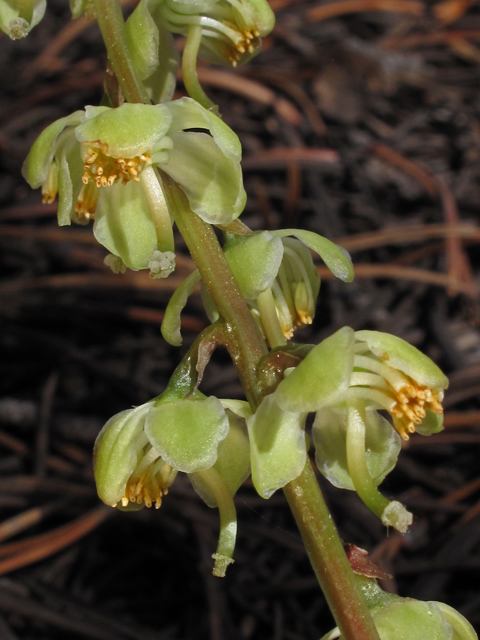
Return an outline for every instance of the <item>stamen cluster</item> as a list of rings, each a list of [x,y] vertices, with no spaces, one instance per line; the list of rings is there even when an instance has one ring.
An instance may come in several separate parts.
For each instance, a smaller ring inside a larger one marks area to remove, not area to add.
[[[134,472],[130,477],[125,488],[125,493],[121,500],[122,507],[127,507],[129,503],[138,504],[144,504],[148,509],[155,503],[155,509],[159,509],[162,503],[163,496],[167,495],[169,488],[172,484],[178,472],[164,461],[154,449],[151,447],[138,464]]]
[[[146,165],[152,164],[152,159],[149,154],[145,154],[132,158],[114,158],[106,155],[102,150],[88,147],[84,163],[84,172],[82,176],[82,181],[85,186],[91,181],[95,183],[97,188],[111,186],[117,181],[121,179],[123,185],[130,180],[137,182],[139,181],[139,175]]]
[[[351,376],[349,392],[350,396],[372,401],[378,404],[392,415],[395,428],[404,440],[408,440],[410,435],[416,432],[416,425],[420,425],[427,415],[427,410],[439,415],[443,413],[443,408],[441,404],[443,397],[443,391],[435,388],[430,388],[417,382],[405,373],[391,367],[382,360],[371,355],[356,355],[354,359],[354,371]]]

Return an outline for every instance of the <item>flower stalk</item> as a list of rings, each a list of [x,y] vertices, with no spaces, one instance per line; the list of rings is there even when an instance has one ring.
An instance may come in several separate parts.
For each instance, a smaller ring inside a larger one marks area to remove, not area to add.
[[[295,519],[317,578],[345,640],[379,640],[378,634],[363,597],[356,583],[341,541],[308,460],[303,472],[293,481],[284,487],[284,492]],[[260,358],[268,352],[257,325],[242,296],[212,228],[189,210],[185,197],[172,180],[167,179],[166,188],[171,212],[201,275],[206,288],[213,299],[227,327],[225,344],[232,358],[252,409],[256,409],[262,400],[256,374]]]
[[[150,100],[143,85],[137,76],[128,55],[125,37],[123,16],[120,4],[117,0],[93,0],[97,19],[104,42],[106,46],[109,60],[116,75],[124,96],[128,102],[137,102],[149,104]]]

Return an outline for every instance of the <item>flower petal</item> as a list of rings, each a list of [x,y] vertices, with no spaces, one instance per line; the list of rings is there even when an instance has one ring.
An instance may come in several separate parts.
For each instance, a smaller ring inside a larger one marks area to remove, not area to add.
[[[162,320],[161,331],[162,335],[167,342],[174,346],[179,346],[183,343],[180,331],[181,325],[181,313],[187,302],[189,296],[192,294],[195,287],[201,278],[200,273],[196,270],[188,276],[177,288],[170,299],[165,311],[163,322]]]
[[[94,233],[97,240],[113,254],[121,258],[126,266],[133,270],[146,269],[152,252],[157,248],[157,242],[155,225],[151,215],[149,204],[141,184],[133,181],[124,184],[117,183],[109,187],[101,188],[95,216]]]
[[[97,437],[94,448],[94,471],[98,495],[105,504],[112,506],[116,505],[123,497],[127,482],[137,464],[137,452],[135,446],[135,442],[143,432],[145,416],[153,403],[147,403],[136,408],[120,412],[111,418],[104,426]]]
[[[230,425],[227,437],[218,444],[218,457],[213,467],[221,477],[228,488],[233,497],[250,473],[250,448],[245,421],[231,413],[227,413]],[[197,473],[189,474],[189,478],[195,490],[209,507],[217,507],[217,502],[211,490]]]
[[[60,160],[59,164],[58,185],[59,203],[57,213],[58,224],[61,226],[70,225],[72,217],[74,213],[77,200],[79,196],[82,185],[81,179],[83,171],[83,165],[80,155],[80,147],[73,135],[73,131],[65,133],[71,134],[63,144],[62,148],[58,153]]]
[[[179,183],[188,199],[191,209],[205,221],[212,224],[227,224],[237,218],[244,209],[246,198],[241,169],[239,164],[224,154],[213,138],[205,133],[187,132],[175,133],[170,136],[174,143],[174,147],[169,153],[168,163],[159,165],[175,182]]]
[[[125,24],[125,36],[129,53],[140,79],[143,80],[153,74],[159,64],[159,33],[155,23],[150,13],[147,0],[142,0],[129,17]]]
[[[276,402],[275,393],[265,397],[254,415],[247,420],[250,441],[252,474],[252,480],[260,496],[267,499],[276,491],[298,476],[303,470],[306,460],[305,422],[307,413],[291,413],[282,410]]]
[[[325,407],[317,412],[312,431],[313,440],[315,447],[315,458],[318,469],[336,487],[351,490],[355,490],[348,468],[346,445],[347,421],[347,412],[345,408],[334,409]],[[374,410],[366,410],[366,423],[365,455],[368,469],[375,486],[379,485],[385,477],[395,466],[401,447],[401,440],[398,434],[385,419]]]
[[[77,111],[70,115],[56,121],[46,128],[35,141],[26,159],[22,168],[22,174],[31,187],[34,189],[41,187],[46,180],[48,175],[49,169],[55,155],[58,137],[64,130],[67,126],[74,126],[80,123],[84,115],[84,111]]]
[[[191,98],[185,97],[169,103],[168,106],[172,115],[171,133],[179,132],[188,129],[207,129],[211,134],[215,142],[224,155],[236,163],[240,162],[242,151],[240,142],[238,137],[230,127],[222,120],[214,114],[203,107],[197,102]]]
[[[272,231],[272,234],[279,237],[294,236],[319,255],[330,270],[335,276],[345,282],[351,282],[354,278],[354,271],[350,256],[346,250],[327,239],[315,233],[306,230],[287,229]]]
[[[362,330],[355,332],[355,339],[366,343],[372,353],[383,360],[390,366],[401,371],[420,384],[430,388],[439,389],[446,389],[448,385],[448,379],[434,362],[415,347],[399,337],[384,332]]]
[[[252,236],[241,236],[239,240],[225,245],[225,256],[234,274],[243,296],[248,300],[256,299],[259,294],[272,286],[281,264],[283,256],[283,245],[281,239],[273,237],[267,230]]]
[[[100,148],[106,155],[116,158],[133,158],[151,151],[154,147],[166,134],[171,122],[171,116],[168,107],[163,104],[151,105],[125,103],[116,109],[94,109],[86,106],[86,117],[83,123],[76,128],[76,136],[78,141],[96,148]]]
[[[208,398],[190,398],[157,405],[150,410],[146,421],[145,430],[152,445],[160,454],[164,460],[174,468],[187,473],[208,469],[214,465],[217,459],[218,443],[227,436],[229,428],[228,418],[219,400],[213,396]]]
[[[306,357],[278,387],[275,393],[276,399],[280,407],[286,411],[295,412],[307,412],[316,411],[325,406],[335,405],[342,401],[348,388],[351,373],[353,368],[354,347],[354,331],[348,327],[344,327],[312,349]]]
[[[436,603],[432,602],[424,602],[407,598],[385,604],[384,606],[373,611],[375,625],[382,640],[427,640],[452,640],[452,629],[445,619]]]

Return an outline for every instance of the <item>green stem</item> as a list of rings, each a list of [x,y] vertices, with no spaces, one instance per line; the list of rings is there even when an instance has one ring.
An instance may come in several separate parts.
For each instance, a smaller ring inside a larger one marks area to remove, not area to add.
[[[215,234],[210,226],[190,210],[185,196],[173,181],[165,178],[168,202],[176,223],[202,276],[204,284],[215,303],[227,326],[225,341],[251,406],[255,410],[263,398],[258,384],[257,373],[258,362],[267,351],[258,328],[241,294]],[[355,581],[353,573],[311,467],[308,463],[301,475],[285,487],[284,491],[300,531],[309,557],[322,589],[345,640],[380,640],[364,598]]]
[[[182,73],[185,87],[189,95],[207,109],[219,116],[218,106],[205,94],[199,82],[197,72],[197,58],[202,36],[202,26],[190,24],[188,28],[188,32],[183,54],[182,59]]]
[[[363,595],[356,581],[337,531],[322,495],[309,461],[308,461],[301,475],[284,487],[284,492],[299,529],[310,560],[332,613],[342,634],[342,640],[380,640]]]
[[[117,77],[124,96],[128,102],[151,103],[143,85],[136,75],[131,61],[128,55],[128,48],[126,43],[122,10],[118,0],[93,0],[98,23],[106,47],[109,60]]]
[[[168,176],[164,175],[162,177],[171,211],[178,228],[186,243],[193,259],[202,276],[203,283],[214,302],[226,325],[226,345],[239,374],[248,400],[253,407],[259,406],[262,398],[256,375],[258,361],[267,353],[267,349],[257,325],[239,289],[233,274],[225,258],[212,227],[191,211],[185,195]]]

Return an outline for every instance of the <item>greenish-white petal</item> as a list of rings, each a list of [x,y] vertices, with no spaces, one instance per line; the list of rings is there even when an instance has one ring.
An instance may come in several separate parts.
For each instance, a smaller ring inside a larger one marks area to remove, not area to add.
[[[116,505],[123,497],[128,479],[137,465],[138,443],[142,435],[145,418],[152,403],[147,403],[136,408],[120,412],[111,418],[104,426],[97,437],[94,448],[94,469],[97,492],[102,501],[111,506]]]
[[[256,299],[260,293],[271,287],[279,270],[283,255],[283,245],[281,239],[274,237],[268,230],[252,236],[244,236],[230,248],[226,247],[225,256],[234,274],[243,296],[249,300]]]
[[[163,26],[161,16],[160,6],[154,1],[150,1],[148,5],[151,15],[154,21],[159,35],[158,50],[158,64],[152,74],[148,77],[144,79],[143,83],[151,100],[155,104],[170,101],[174,93],[176,86],[176,72],[180,64],[180,55],[177,48],[172,34]]]
[[[159,63],[159,31],[150,13],[147,0],[142,0],[129,17],[125,24],[125,36],[129,55],[140,79],[143,80],[154,73]]]
[[[243,185],[242,172],[239,163],[225,156],[212,137],[204,133],[190,132],[181,132],[170,135],[175,145],[169,153],[169,161],[165,164],[159,164],[159,168],[166,172],[173,180],[179,184],[187,197],[192,210],[206,222],[213,224],[227,224],[237,218],[243,210],[246,202],[246,195]]]
[[[478,637],[474,629],[467,619],[452,607],[446,604],[439,602],[429,602],[428,605],[436,605],[440,610],[447,623],[452,627],[453,631],[452,640],[478,640]]]
[[[218,444],[218,457],[213,467],[221,477],[233,497],[250,473],[250,449],[246,425],[244,420],[231,413],[228,413],[229,423],[229,431],[227,437]],[[211,490],[198,474],[192,473],[189,477],[195,490],[199,494],[209,507],[217,507],[217,502]]]
[[[452,640],[453,632],[452,628],[445,619],[437,605],[432,602],[424,602],[408,598],[404,598],[399,601],[395,601],[373,611],[374,621],[381,640]]]
[[[69,2],[72,15],[72,18],[75,19],[79,18],[83,13],[85,10],[87,4],[87,0],[70,0]]]
[[[423,436],[428,436],[439,432],[444,429],[443,421],[444,423],[444,418],[443,414],[439,414],[433,413],[430,409],[426,408],[426,416],[420,424],[416,424],[415,427],[416,432]],[[395,423],[395,417],[394,420]]]
[[[187,473],[208,469],[214,465],[217,459],[218,444],[227,436],[229,425],[228,417],[219,400],[213,397],[199,399],[195,398],[185,399],[158,405],[150,410],[146,421],[145,430],[152,445],[160,454],[164,460],[174,468]]]
[[[241,2],[252,16],[253,21],[258,30],[261,37],[266,37],[273,29],[275,25],[275,15],[270,6],[266,0],[248,0],[248,2]]]
[[[316,411],[325,406],[331,406],[342,402],[349,385],[351,373],[353,369],[354,348],[354,331],[348,327],[344,327],[312,349],[306,357],[278,387],[275,393],[277,402],[285,411],[296,412],[307,412]]]
[[[240,142],[238,137],[230,127],[222,120],[214,114],[203,107],[197,102],[191,98],[186,97],[167,103],[172,115],[171,133],[183,131],[189,129],[205,129],[210,132],[216,144],[225,156],[236,163],[240,162],[242,151]]]
[[[165,311],[164,318],[161,327],[161,331],[162,335],[167,342],[174,346],[180,346],[182,343],[182,338],[180,330],[181,326],[181,314],[187,302],[188,298],[193,292],[194,288],[201,279],[200,273],[196,270],[185,279],[175,291],[170,299]]]
[[[82,181],[83,165],[80,154],[80,147],[74,136],[72,131],[66,140],[62,143],[62,147],[58,154],[59,158],[58,188],[59,202],[57,213],[58,224],[62,226],[71,224],[71,220],[74,213],[77,200],[83,185]]]
[[[133,158],[152,151],[157,143],[165,136],[170,126],[171,120],[170,112],[167,106],[162,104],[154,105],[123,103],[120,107],[113,109],[103,107],[101,111],[87,107],[85,121],[76,128],[76,136],[78,141],[90,146],[101,149],[105,155],[116,158]]]
[[[267,499],[277,490],[300,475],[305,465],[306,456],[305,423],[307,412],[293,413],[282,410],[276,402],[275,394],[271,394],[263,399],[255,414],[247,420],[251,452],[251,459],[252,479],[255,487],[260,496]]]
[[[57,120],[46,128],[35,141],[26,159],[22,168],[22,174],[31,187],[35,189],[41,187],[47,178],[50,167],[56,152],[58,138],[67,126],[75,126],[80,123],[84,115],[84,111],[77,111],[69,116]]]
[[[311,253],[305,244],[296,238],[283,237],[282,242],[284,246],[292,250],[297,258],[300,260],[307,275],[308,281],[312,290],[312,295],[315,305],[320,289],[320,277],[313,261]],[[303,278],[295,273],[297,282],[303,280]],[[289,261],[290,268],[294,269],[294,264],[292,260]]]
[[[329,269],[335,276],[345,282],[351,282],[354,278],[354,271],[350,256],[346,250],[340,247],[324,237],[312,232],[304,230],[289,229],[272,231],[272,234],[281,237],[293,236],[302,241],[305,245],[318,254]]]
[[[149,204],[141,184],[133,181],[123,184],[117,183],[109,187],[101,188],[95,216],[94,233],[97,240],[113,254],[121,258],[126,266],[133,270],[146,269],[152,252],[157,248],[157,241],[155,225],[151,215]]]
[[[446,389],[448,385],[448,379],[434,362],[415,347],[399,337],[383,332],[363,330],[355,332],[355,337],[357,341],[365,342],[374,355],[385,361],[390,366],[401,371],[420,384],[430,388],[439,389]]]
[[[219,399],[223,407],[233,413],[237,416],[245,420],[252,416],[252,410],[248,402],[240,400],[230,399]]]
[[[333,408],[325,407],[317,412],[312,430],[313,441],[315,448],[315,458],[318,469],[334,486],[345,489],[355,490],[348,468],[346,445],[347,423],[347,410],[343,408]],[[379,485],[385,477],[395,466],[401,447],[401,439],[390,423],[374,410],[366,410],[366,417],[365,457],[369,473],[375,485]]]

